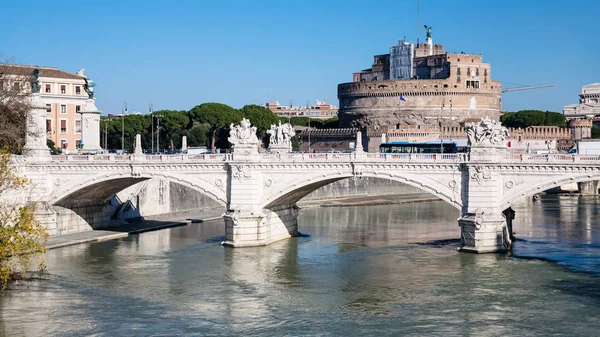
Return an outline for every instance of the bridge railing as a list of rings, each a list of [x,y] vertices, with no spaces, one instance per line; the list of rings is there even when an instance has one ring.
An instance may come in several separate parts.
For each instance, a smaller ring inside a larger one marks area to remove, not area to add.
[[[287,153],[280,154],[263,154],[261,158],[267,161],[345,161],[343,162],[366,160],[370,161],[415,162],[462,162],[466,160],[466,154],[406,154],[372,153]]]
[[[173,155],[145,155],[137,158],[133,155],[51,155],[52,161],[61,162],[123,162],[136,161],[140,157],[143,161],[158,162],[174,162],[197,161],[225,161],[231,159],[231,154],[200,154],[196,155],[178,154]]]
[[[587,155],[565,154],[505,154],[502,159],[505,161],[515,162],[540,163],[556,162],[557,163],[600,163],[600,155]]]
[[[367,159],[371,160],[392,161],[420,162],[462,162],[466,160],[466,154],[419,154],[397,153],[367,153],[366,155]]]

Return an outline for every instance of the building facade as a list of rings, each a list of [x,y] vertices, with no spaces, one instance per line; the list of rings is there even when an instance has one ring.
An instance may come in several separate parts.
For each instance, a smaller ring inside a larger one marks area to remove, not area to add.
[[[443,45],[435,44],[428,38],[427,43],[414,45],[403,40],[390,48],[390,54],[376,55],[372,68],[353,73],[353,82],[338,84],[338,90],[340,127],[357,126],[375,128],[385,125],[435,125],[450,126],[487,116],[498,119],[501,109],[501,83],[491,79],[491,65],[483,62],[482,55],[458,53],[449,53],[444,50]]]
[[[566,118],[569,119],[600,118],[600,83],[594,83],[582,87],[581,93],[579,95],[579,103],[568,105],[563,108],[563,112]]]
[[[263,106],[276,114],[280,117],[309,117],[309,118],[325,120],[337,116],[338,112],[338,107],[327,103],[326,101],[321,101],[317,99],[316,104],[303,106],[283,106],[277,101],[271,101]]]
[[[2,70],[10,76],[21,77],[29,77],[34,69],[39,69],[42,73],[39,78],[41,99],[45,103],[47,108],[46,129],[47,137],[55,143],[56,148],[61,149],[63,153],[77,152],[81,139],[81,120],[82,114],[79,112],[84,109],[88,96],[84,90],[85,78],[82,70],[75,74],[70,73],[56,68],[48,67],[24,65],[2,64]],[[21,89],[25,91],[30,91],[29,85]]]

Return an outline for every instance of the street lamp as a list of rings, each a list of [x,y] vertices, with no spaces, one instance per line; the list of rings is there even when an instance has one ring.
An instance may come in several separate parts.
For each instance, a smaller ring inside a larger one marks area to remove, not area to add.
[[[308,152],[311,153],[311,135],[310,120],[310,116],[308,119]]]
[[[151,139],[152,146],[151,147],[151,152],[153,155],[154,151],[154,120],[153,109],[153,105],[152,102],[149,106],[149,112],[151,116],[151,122],[152,126]]]
[[[156,124],[157,132],[157,145],[156,143],[157,152],[160,153],[160,118],[164,116],[162,115],[157,115],[157,126]]]
[[[122,150],[121,148],[123,155],[124,153],[124,118],[127,113],[127,102],[124,102],[123,107],[121,119],[122,119]]]

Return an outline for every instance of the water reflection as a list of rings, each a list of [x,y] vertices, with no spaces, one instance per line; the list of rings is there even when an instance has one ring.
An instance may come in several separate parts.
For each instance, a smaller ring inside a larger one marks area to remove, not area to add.
[[[117,336],[126,335],[324,335],[465,335],[484,336],[546,334],[595,335],[600,327],[599,289],[596,276],[571,271],[579,268],[598,273],[598,262],[587,255],[596,254],[600,241],[597,228],[597,199],[544,196],[539,203],[525,203],[516,208],[515,229],[519,238],[514,256],[488,254],[480,255],[457,253],[459,230],[456,210],[442,202],[390,206],[304,209],[301,213],[300,230],[311,235],[282,241],[266,247],[227,250],[219,245],[223,229],[222,222],[210,222],[143,234],[106,242],[68,247],[50,251],[46,257],[50,275],[43,280],[17,283],[0,301],[0,336],[75,335]],[[541,260],[517,258],[521,255],[556,259],[568,268]],[[573,326],[562,322],[587,322]]]

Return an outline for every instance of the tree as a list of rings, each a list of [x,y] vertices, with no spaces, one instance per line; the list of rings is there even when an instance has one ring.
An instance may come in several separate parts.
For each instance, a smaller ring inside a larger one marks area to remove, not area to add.
[[[189,114],[193,124],[194,125],[206,124],[209,128],[209,136],[211,149],[215,149],[217,145],[221,148],[225,148],[229,147],[229,143],[227,141],[226,133],[231,123],[239,123],[242,118],[241,112],[227,105],[219,103],[203,103],[191,109]]]
[[[188,134],[184,131],[189,128],[190,120],[186,111],[165,110],[161,110],[154,113],[162,117],[160,119],[161,134],[160,132],[162,148],[170,148],[172,143],[174,148],[181,148],[181,137]]]
[[[28,180],[19,176],[13,164],[10,153],[3,149],[0,153],[0,201],[0,248],[0,289],[4,290],[10,280],[18,277],[26,272],[30,267],[32,261],[39,260],[38,269],[43,270],[43,261],[40,256],[46,251],[45,245],[47,234],[45,227],[35,219],[34,214],[35,207],[31,204],[21,205],[11,203],[10,200],[15,200],[15,195],[24,195],[29,185]]]
[[[26,129],[26,121],[28,117],[29,106],[28,99],[29,74],[27,74],[25,68],[17,67],[6,64],[0,64],[0,148],[7,148],[12,153],[21,153],[25,141]]]
[[[507,113],[501,116],[500,120],[503,125],[507,127],[522,128],[526,128],[530,126],[553,126],[566,127],[566,120],[563,114],[555,112],[535,110],[522,110],[520,111]]]
[[[264,147],[268,147],[268,137],[266,132],[270,129],[271,125],[275,125],[279,124],[280,120],[278,116],[270,110],[264,107],[257,105],[252,104],[250,105],[246,105],[240,109],[241,114],[242,112],[243,117],[249,119],[252,125],[257,127],[257,135],[259,139],[262,139]]]
[[[591,131],[591,137],[595,139],[596,139],[600,138],[600,127],[594,126],[592,126]]]
[[[274,123],[276,126],[280,120],[278,116],[270,110],[264,107],[254,104],[246,105],[239,110],[242,114],[243,117],[249,119],[252,125],[257,127],[258,131],[259,137],[264,137],[266,133]]]
[[[55,143],[51,139],[47,139],[47,145],[50,150],[50,151],[52,155],[56,155],[60,154],[60,149],[58,149],[55,147]]]

